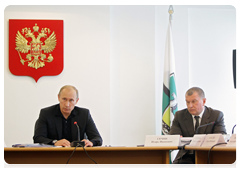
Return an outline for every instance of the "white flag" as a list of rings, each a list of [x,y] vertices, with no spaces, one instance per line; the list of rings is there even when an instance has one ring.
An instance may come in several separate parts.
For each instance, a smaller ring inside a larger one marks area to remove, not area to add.
[[[175,82],[175,61],[172,37],[171,24],[171,20],[169,20],[169,22],[167,34],[165,49],[164,68],[163,90],[162,103],[162,134],[166,135],[170,132],[171,123],[177,110],[178,110],[177,97],[176,87]]]

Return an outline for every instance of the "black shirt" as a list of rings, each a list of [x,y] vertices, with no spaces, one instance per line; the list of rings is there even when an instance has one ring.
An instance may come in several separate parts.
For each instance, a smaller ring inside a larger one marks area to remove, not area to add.
[[[66,120],[65,118],[62,114],[60,110],[60,106],[59,108],[59,112],[58,115],[61,116],[62,120],[62,139],[65,139],[69,141],[70,142],[72,142],[72,133],[71,128],[72,118],[75,116],[74,109]]]
[[[70,142],[72,142],[71,127],[71,121],[72,113],[66,120],[62,115],[62,135],[63,139],[66,139]]]

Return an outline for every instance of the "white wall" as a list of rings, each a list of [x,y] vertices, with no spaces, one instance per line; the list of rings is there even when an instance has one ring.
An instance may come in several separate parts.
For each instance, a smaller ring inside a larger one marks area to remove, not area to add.
[[[41,108],[57,103],[57,94],[60,87],[66,84],[76,85],[80,92],[80,100],[78,106],[89,108],[96,124],[103,138],[103,145],[123,145],[130,146],[144,143],[145,135],[161,133],[161,121],[162,73],[166,34],[168,22],[168,6],[34,6],[8,6],[4,13],[4,97],[4,139],[8,147],[15,143],[32,143],[32,139],[35,121],[38,117]],[[225,114],[228,133],[235,122],[231,118],[236,116],[236,97],[232,82],[231,61],[231,50],[236,45],[235,34],[236,28],[235,9],[230,6],[174,6],[174,11],[172,25],[176,67],[176,81],[179,105],[179,109],[185,108],[185,102],[184,95],[186,90],[193,85],[200,86],[205,90],[207,97],[207,105],[222,110]],[[64,19],[64,70],[60,75],[52,77],[41,77],[37,83],[31,77],[15,76],[10,73],[8,66],[8,19],[28,19]],[[199,34],[202,30],[206,30],[206,37]],[[194,63],[207,64],[202,67]],[[208,30],[216,30],[213,35]],[[224,39],[224,43],[219,43],[219,39]],[[217,82],[217,86],[213,86],[212,82]],[[211,70],[218,70],[213,74]],[[204,43],[211,40],[210,44]],[[231,102],[225,102],[231,98]],[[196,27],[199,22],[203,23]],[[231,36],[226,36],[231,32]],[[219,59],[217,63],[214,59]],[[74,49],[78,49],[77,53]]]
[[[233,49],[236,49],[236,11],[231,9],[198,9],[189,9],[189,68],[190,86],[199,86],[203,88],[206,94],[207,101],[206,105],[223,111],[227,128],[227,132],[230,134],[232,132],[232,128],[236,123],[236,91],[233,84],[232,57]]]
[[[146,134],[155,134],[155,52],[154,54],[155,47],[155,23],[154,16],[155,6],[111,6],[111,18],[110,22],[111,28],[111,135],[111,143],[118,145],[131,145],[136,146],[136,144],[143,144]]]

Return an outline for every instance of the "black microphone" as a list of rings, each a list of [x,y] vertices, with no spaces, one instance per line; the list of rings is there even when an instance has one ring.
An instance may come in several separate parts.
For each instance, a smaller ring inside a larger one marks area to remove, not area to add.
[[[78,141],[80,141],[80,132],[79,127],[76,121],[73,123],[77,126],[78,132]]]
[[[84,141],[80,141],[80,132],[79,127],[76,121],[73,123],[77,126],[78,134],[78,140],[76,141],[72,141],[70,145],[72,147],[76,147],[76,146],[80,147],[84,147],[85,146],[85,142]]]
[[[198,127],[195,134],[199,134],[198,133],[199,128],[206,126],[215,124],[215,122],[213,122],[199,126]]]

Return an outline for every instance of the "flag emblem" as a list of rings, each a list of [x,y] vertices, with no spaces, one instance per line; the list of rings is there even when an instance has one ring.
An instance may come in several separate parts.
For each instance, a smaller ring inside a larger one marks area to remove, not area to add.
[[[45,66],[45,62],[52,62],[53,58],[54,57],[50,54],[46,60],[46,55],[41,51],[43,50],[47,53],[52,52],[56,46],[56,35],[54,31],[51,34],[51,30],[48,28],[42,28],[41,32],[38,32],[39,28],[36,23],[33,27],[33,31],[31,31],[31,29],[26,27],[22,29],[21,34],[18,30],[16,37],[16,48],[15,48],[18,52],[20,58],[20,62],[24,65],[25,62],[28,62],[28,66],[37,69]],[[29,52],[30,50],[30,53],[25,56],[26,60],[24,60],[21,54],[21,53],[25,53]],[[43,38],[47,38],[43,43],[40,39]],[[26,38],[28,38],[29,37],[33,40],[29,42]],[[34,33],[38,34],[36,37]],[[27,44],[29,43],[30,45]]]

